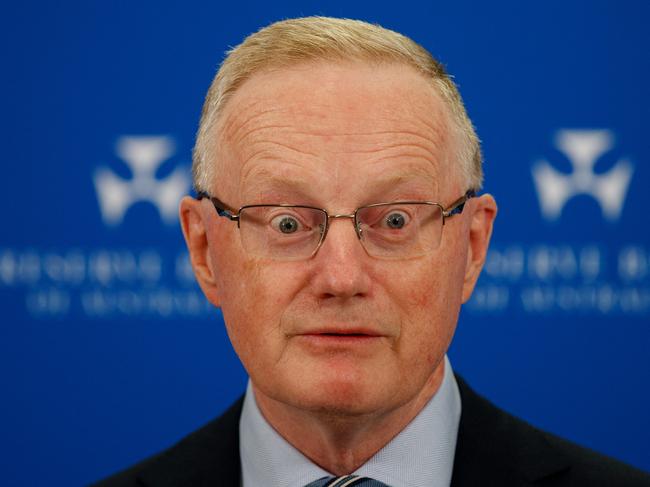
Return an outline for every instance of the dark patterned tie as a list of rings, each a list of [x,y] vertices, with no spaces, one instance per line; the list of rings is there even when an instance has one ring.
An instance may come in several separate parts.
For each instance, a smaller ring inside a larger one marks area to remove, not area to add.
[[[390,487],[385,484],[372,478],[353,475],[347,475],[349,476],[333,477],[324,477],[308,484],[304,487]]]

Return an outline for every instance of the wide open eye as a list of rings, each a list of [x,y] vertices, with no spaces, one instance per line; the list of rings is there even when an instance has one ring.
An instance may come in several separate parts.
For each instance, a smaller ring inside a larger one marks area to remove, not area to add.
[[[411,205],[407,203],[390,204],[372,205],[361,209],[358,214],[358,218],[363,228],[367,228],[376,231],[387,233],[394,235],[405,232],[409,229],[417,216],[419,209],[416,205]]]
[[[291,234],[296,232],[301,229],[302,225],[297,218],[291,215],[287,214],[282,214],[274,217],[271,221],[271,226],[276,230],[284,234]]]
[[[409,221],[409,216],[401,211],[390,211],[384,218],[383,224],[389,229],[398,230],[402,229]]]

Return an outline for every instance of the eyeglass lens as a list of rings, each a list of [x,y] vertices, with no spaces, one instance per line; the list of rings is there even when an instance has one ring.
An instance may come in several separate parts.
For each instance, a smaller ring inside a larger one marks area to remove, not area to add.
[[[442,228],[442,208],[434,204],[412,203],[390,203],[359,208],[355,214],[359,237],[368,254],[372,256],[386,258],[401,258],[422,255],[434,249],[439,245]],[[253,206],[242,208],[239,221],[242,244],[247,252],[262,257],[283,260],[298,260],[308,258],[317,250],[324,237],[328,222],[327,212],[314,208],[270,206]]]
[[[398,258],[422,255],[434,249],[439,245],[442,228],[442,210],[438,205],[420,204],[387,204],[360,208],[357,212],[357,218],[364,246],[369,254],[377,257]]]

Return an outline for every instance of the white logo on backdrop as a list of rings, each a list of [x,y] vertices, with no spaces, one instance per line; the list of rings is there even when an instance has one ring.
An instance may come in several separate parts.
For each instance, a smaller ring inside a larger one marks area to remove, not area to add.
[[[163,221],[168,224],[174,224],[178,217],[177,212],[179,200],[190,191],[191,181],[187,170],[179,167],[163,179],[157,179],[155,175],[157,169],[174,154],[175,148],[172,138],[168,136],[123,136],[118,139],[116,146],[117,155],[130,167],[133,178],[123,179],[108,168],[98,168],[93,176],[103,220],[107,225],[116,225],[121,223],[128,209],[137,202],[146,201],[156,206]]]
[[[565,154],[573,168],[571,175],[557,171],[547,160],[538,161],[533,167],[532,172],[543,216],[549,220],[557,220],[560,216],[563,208],[569,200],[575,196],[583,194],[590,195],[599,203],[604,217],[611,221],[617,220],[620,216],[633,171],[633,166],[627,159],[620,159],[607,173],[599,174],[594,173],[594,167],[598,160],[614,146],[614,136],[610,130],[572,130],[566,129],[558,131],[555,140],[556,147]]]

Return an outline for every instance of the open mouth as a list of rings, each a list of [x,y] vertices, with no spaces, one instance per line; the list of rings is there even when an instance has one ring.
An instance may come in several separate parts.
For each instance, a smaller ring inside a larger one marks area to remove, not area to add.
[[[301,335],[301,337],[309,342],[316,344],[329,345],[337,345],[360,344],[373,342],[381,338],[379,335],[356,332],[352,333],[342,332],[318,332],[316,333],[309,333]]]

